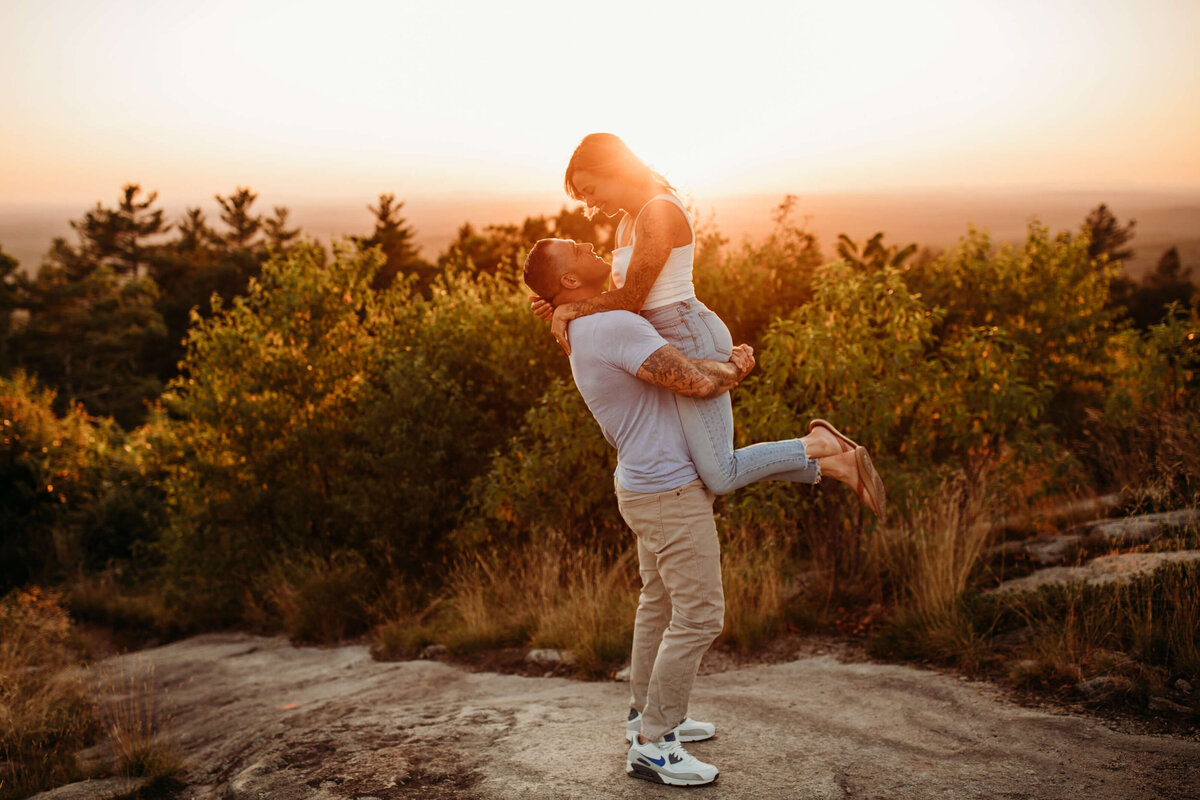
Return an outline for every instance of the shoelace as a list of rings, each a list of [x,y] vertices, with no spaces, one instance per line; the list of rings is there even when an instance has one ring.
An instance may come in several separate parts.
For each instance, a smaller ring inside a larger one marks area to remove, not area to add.
[[[688,764],[699,761],[684,749],[681,742],[678,739],[665,748],[659,748],[668,754],[673,753],[681,760],[673,763],[683,763]]]

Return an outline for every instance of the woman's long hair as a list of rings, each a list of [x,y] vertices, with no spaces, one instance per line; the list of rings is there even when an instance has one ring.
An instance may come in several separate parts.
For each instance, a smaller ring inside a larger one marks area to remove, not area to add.
[[[564,187],[567,195],[576,200],[584,200],[574,183],[574,177],[577,171],[582,170],[636,184],[656,184],[664,190],[674,194],[676,189],[661,174],[653,170],[634,154],[620,138],[610,133],[593,133],[584,137],[573,153],[567,167],[564,180]],[[589,207],[584,214],[590,219],[596,210]]]

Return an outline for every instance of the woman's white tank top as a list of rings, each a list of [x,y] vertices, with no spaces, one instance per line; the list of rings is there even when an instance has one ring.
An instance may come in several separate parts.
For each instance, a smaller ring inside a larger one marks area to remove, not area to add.
[[[612,288],[621,288],[624,284],[628,268],[636,243],[636,227],[637,219],[645,208],[651,203],[661,199],[669,201],[678,207],[683,213],[692,234],[692,241],[686,245],[672,249],[663,268],[642,305],[642,310],[650,310],[694,297],[693,270],[695,243],[694,229],[686,210],[678,198],[666,192],[650,199],[639,211],[633,222],[633,231],[630,245],[614,249],[612,255]],[[629,218],[627,214],[618,227],[617,238],[619,242]]]

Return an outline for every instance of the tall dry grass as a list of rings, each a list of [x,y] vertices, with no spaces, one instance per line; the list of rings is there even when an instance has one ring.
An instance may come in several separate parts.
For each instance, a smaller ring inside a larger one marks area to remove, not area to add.
[[[0,800],[21,797],[95,775],[112,774],[151,778],[159,782],[171,780],[183,767],[176,749],[163,740],[156,715],[152,681],[134,678],[118,683],[89,676],[84,664],[85,653],[59,595],[34,588],[12,592],[0,601]],[[112,760],[81,766],[75,754],[104,735],[113,754]]]
[[[436,612],[410,621],[409,645],[435,640],[446,645],[452,652],[465,653],[506,646],[528,645],[569,651],[580,674],[597,677],[627,654],[631,642],[633,614],[636,603],[636,576],[632,551],[611,555],[601,550],[568,546],[560,537],[553,535],[518,552],[495,549],[458,564]],[[388,636],[393,644],[404,642],[404,635],[393,626],[385,626],[377,636]],[[387,643],[377,640],[379,649],[385,649]]]
[[[98,718],[113,753],[115,773],[127,777],[146,777],[158,780],[173,778],[184,769],[184,761],[177,745],[166,732],[152,666],[134,662],[128,669],[109,669],[101,673],[96,682],[101,688]]]
[[[1085,436],[1080,442],[1081,455],[1103,483],[1121,489],[1129,509],[1140,511],[1156,511],[1200,505],[1200,418],[1196,413],[1167,408],[1146,409],[1128,424],[1118,424],[1096,412],[1089,414],[1085,427]]]
[[[24,797],[45,788],[74,780],[82,775],[74,753],[89,742],[97,730],[94,710],[77,669],[82,654],[75,642],[69,618],[58,595],[35,588],[12,592],[0,602],[0,799]]]
[[[786,620],[790,592],[787,580],[788,563],[782,547],[773,535],[748,526],[736,526],[726,531],[722,544],[722,575],[725,600],[725,625],[719,641],[744,654],[759,648],[782,628]]]
[[[989,486],[987,470],[982,470],[972,479],[961,473],[946,482],[908,516],[890,528],[879,528],[867,542],[867,571],[885,587],[890,587],[894,609],[890,625],[877,638],[872,647],[879,653],[954,661],[969,669],[979,666],[983,643],[961,601],[977,568],[989,536],[990,520],[998,516],[999,500]]]
[[[1071,688],[1080,680],[1100,676],[1119,677],[1126,694],[1137,695],[1143,702],[1149,695],[1165,692],[1180,678],[1195,686],[1200,680],[1200,563],[1167,564],[1150,575],[1126,582],[1095,586],[1082,583],[1045,587],[1035,594],[996,597],[996,614],[1005,626],[1027,630],[1027,642],[1009,653],[1014,662],[1009,675],[1018,685],[1056,689]],[[1200,715],[1200,700],[1192,697],[1193,714]]]
[[[453,653],[463,654],[513,645],[568,650],[577,673],[591,677],[602,676],[628,658],[640,584],[634,548],[615,554],[584,546],[571,546],[554,534],[517,552],[493,549],[458,564],[443,595],[418,610],[410,604],[394,610],[392,617],[375,630],[374,652],[381,657],[412,656],[433,642],[443,644]],[[792,566],[774,537],[748,527],[737,527],[723,534],[722,566],[726,611],[721,643],[744,653],[754,650],[779,631],[786,621],[791,591],[786,577]]]

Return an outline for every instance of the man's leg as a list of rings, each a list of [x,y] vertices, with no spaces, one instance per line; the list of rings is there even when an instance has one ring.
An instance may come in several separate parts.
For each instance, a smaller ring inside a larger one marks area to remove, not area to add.
[[[630,671],[631,698],[630,706],[640,712],[645,709],[650,677],[662,638],[671,616],[671,601],[658,572],[656,555],[639,534],[638,536],[638,558],[642,587],[635,619]]]
[[[650,677],[641,732],[647,740],[656,741],[686,718],[690,695],[700,660],[722,629],[724,609],[718,538],[712,511],[713,494],[698,480],[663,497],[660,521],[663,535],[662,546],[655,551],[658,572],[672,605],[671,620],[662,638]]]

